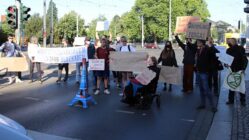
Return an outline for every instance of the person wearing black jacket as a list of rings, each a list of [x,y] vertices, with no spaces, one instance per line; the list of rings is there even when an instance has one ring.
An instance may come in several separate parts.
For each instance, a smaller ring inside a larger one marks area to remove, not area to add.
[[[214,95],[218,96],[219,92],[218,91],[218,72],[221,67],[222,69],[222,65],[220,61],[219,62],[217,55],[216,57],[216,53],[220,53],[219,52],[215,47],[215,44],[213,43],[213,39],[214,38],[210,37],[209,36],[207,44],[209,48],[210,54],[211,55],[210,58],[211,63],[209,65],[210,68],[208,81],[209,83],[209,87],[212,92],[212,90],[214,91]]]
[[[199,84],[201,98],[201,102],[200,106],[197,107],[197,109],[204,109],[206,105],[206,99],[207,97],[209,101],[211,106],[212,106],[212,111],[215,112],[217,111],[217,109],[214,105],[213,98],[209,88],[208,81],[208,73],[210,72],[210,68],[209,65],[211,62],[211,57],[210,52],[208,46],[205,45],[205,41],[203,40],[197,40],[197,46],[199,47],[198,51],[196,55],[197,55],[196,70],[198,74]]]
[[[177,35],[176,34],[175,38],[180,47],[182,48],[184,52],[183,61],[183,79],[183,89],[182,91],[187,93],[191,93],[193,90],[193,76],[194,72],[195,56],[197,49],[196,45],[192,43],[192,41],[191,39],[187,39],[187,43],[185,44],[181,41]]]
[[[166,41],[165,46],[163,50],[160,55],[159,60],[158,58],[158,63],[162,62],[162,65],[165,66],[171,66],[171,67],[173,66],[178,67],[175,55],[175,53],[172,47],[172,43],[170,41]],[[167,90],[167,83],[164,83],[164,89],[163,89],[164,91]],[[169,85],[169,91],[173,90],[172,89],[172,85],[170,83]]]
[[[234,59],[230,67],[232,72],[245,71],[245,70],[247,66],[248,61],[245,53],[245,49],[241,46],[238,45],[236,39],[234,38],[230,38],[227,43],[229,46],[229,47],[226,52],[229,56],[230,55],[234,57]],[[226,104],[233,104],[234,102],[234,95],[235,91],[229,90],[229,94],[228,101],[227,100]],[[240,101],[242,106],[245,106],[245,95],[244,93],[240,93]]]

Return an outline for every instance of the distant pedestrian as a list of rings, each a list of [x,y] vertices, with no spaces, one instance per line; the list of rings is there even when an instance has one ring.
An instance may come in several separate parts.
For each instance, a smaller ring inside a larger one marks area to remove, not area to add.
[[[188,38],[186,38],[186,44],[184,44],[179,38],[177,34],[175,37],[175,38],[179,46],[183,49],[184,53],[183,60],[183,87],[182,92],[189,93],[191,93],[193,90],[193,78],[194,72],[195,56],[197,49],[197,45],[192,43],[192,39]]]
[[[58,65],[58,78],[56,82],[56,83],[60,83],[61,81],[62,73],[64,67],[65,70],[65,76],[63,80],[65,82],[67,82],[68,79],[69,65],[68,63],[61,63],[59,64]],[[68,40],[69,39],[63,38],[62,40],[62,44],[63,46],[61,47],[65,48],[70,46]]]
[[[197,109],[204,109],[206,106],[206,98],[208,99],[210,104],[212,108],[212,111],[215,112],[217,111],[217,109],[214,104],[213,100],[213,96],[211,92],[210,91],[208,83],[208,76],[210,69],[209,65],[210,65],[211,62],[210,57],[210,52],[208,46],[205,45],[205,41],[203,40],[197,40],[197,46],[200,48],[197,53],[197,57],[196,70],[198,74],[199,84],[200,92],[201,102],[200,106],[197,107]]]
[[[42,83],[42,79],[43,71],[41,69],[41,64],[42,63],[33,61],[35,60],[35,56],[32,56],[31,50],[32,52],[32,47],[40,47],[40,44],[38,42],[38,38],[34,36],[32,36],[30,40],[30,44],[28,46],[28,50],[30,61],[30,82],[31,82],[35,81],[33,80],[34,70],[35,65],[36,65],[37,71],[39,75],[39,79],[40,83]]]
[[[163,66],[178,67],[176,59],[174,50],[173,49],[171,41],[166,41],[165,46],[163,50],[160,55],[159,60],[158,58],[158,63],[162,62],[162,64]],[[166,91],[167,89],[167,83],[164,83],[164,87],[163,90]],[[173,90],[172,89],[172,85],[170,83],[169,85],[169,91]]]
[[[234,57],[234,59],[231,65],[232,66],[229,66],[232,72],[244,71],[243,72],[243,74],[247,66],[248,62],[245,52],[245,49],[241,46],[238,45],[236,40],[235,38],[231,38],[230,40],[229,38],[227,43],[229,47],[226,52],[229,56],[230,55]],[[227,100],[226,104],[233,104],[234,102],[234,97],[235,91],[229,90],[229,94],[228,101]],[[240,95],[240,102],[243,107],[244,105],[245,107],[246,103],[245,93],[239,93]]]

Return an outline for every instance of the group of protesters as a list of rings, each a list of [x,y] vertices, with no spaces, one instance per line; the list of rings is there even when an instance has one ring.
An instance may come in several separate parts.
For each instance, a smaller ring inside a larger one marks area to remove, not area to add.
[[[206,98],[207,98],[212,108],[213,113],[217,111],[213,99],[213,95],[219,96],[218,75],[218,71],[223,69],[222,63],[218,59],[216,55],[219,51],[215,47],[213,39],[210,36],[207,41],[198,39],[193,43],[192,38],[186,38],[186,43],[183,43],[176,33],[175,35],[175,39],[184,52],[183,63],[183,87],[182,92],[189,94],[193,92],[194,74],[195,72],[196,82],[199,85],[200,91],[201,102],[197,109],[202,109],[206,108]],[[128,45],[127,39],[124,35],[114,43],[111,39],[111,34],[109,37],[105,36],[99,38],[97,31],[95,43],[90,43],[90,38],[86,37],[84,42],[87,49],[89,59],[104,59],[105,63],[104,70],[100,71],[91,71],[88,75],[92,77],[95,89],[94,94],[97,95],[100,93],[100,86],[102,79],[104,82],[104,94],[110,94],[109,87],[110,74],[109,59],[110,51],[127,52],[134,52],[137,50],[132,45]],[[228,40],[229,47],[227,50],[227,54],[233,56],[234,60],[231,66],[225,65],[226,67],[230,67],[233,72],[235,72],[246,69],[247,63],[244,48],[238,45],[235,39],[232,38]],[[171,41],[166,41],[164,48],[158,58],[157,63],[161,63],[165,66],[178,67],[174,50]],[[0,49],[5,55],[5,57],[15,57],[20,49],[13,41],[13,35],[9,35],[8,41],[1,46]],[[127,82],[132,75],[132,72],[115,72],[114,70],[113,75],[118,88],[124,89]],[[67,82],[68,78],[69,67],[69,63],[58,64],[58,76],[57,83],[63,82]],[[33,82],[33,74],[35,64],[39,75],[39,80],[42,84],[42,78],[43,72],[40,62],[33,62],[34,58],[30,55],[30,82]],[[76,63],[76,84],[80,84],[80,71],[81,63]],[[227,104],[234,104],[234,91],[229,90],[229,99]],[[9,78],[9,84],[13,83],[13,74],[15,77],[16,82],[22,82],[18,76],[13,72]],[[37,37],[31,37],[30,42],[37,47],[40,47]],[[169,86],[167,89],[167,83],[164,83],[163,91],[172,91],[172,86],[169,82]],[[62,38],[63,47],[67,47],[71,45],[66,38]],[[240,93],[241,105],[245,105],[245,94]],[[61,79],[63,67],[65,70],[65,76],[63,80]],[[123,91],[119,94],[123,97]]]

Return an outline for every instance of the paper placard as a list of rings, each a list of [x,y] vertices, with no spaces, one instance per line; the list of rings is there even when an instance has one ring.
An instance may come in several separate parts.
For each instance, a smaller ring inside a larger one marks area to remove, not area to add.
[[[200,17],[192,16],[180,16],[182,17],[177,17],[176,26],[175,33],[185,33],[187,31],[188,25],[190,22],[200,22]]]
[[[73,45],[76,46],[83,46],[85,43],[85,37],[75,37]]]
[[[105,60],[103,59],[89,59],[89,65],[88,70],[104,70],[105,66]]]
[[[183,85],[182,84],[182,78],[183,76],[182,71],[182,67],[175,67],[165,66],[161,66],[160,65],[161,69],[159,77],[159,81],[161,82],[165,82],[169,84]]]
[[[0,57],[0,69],[4,69],[7,68],[9,72],[21,72],[28,71],[29,67],[28,68],[28,63],[25,55],[22,55],[22,57]]]
[[[210,33],[211,23],[195,22],[190,22],[188,25],[187,33],[186,34],[186,38],[198,39],[205,40],[207,39]]]
[[[152,79],[156,77],[156,73],[149,69],[147,67],[143,72],[136,76],[135,79],[140,82],[140,83],[144,85],[148,85],[151,81]]]
[[[218,60],[225,64],[228,64],[230,67],[232,63],[234,59],[234,57],[230,55],[229,55],[226,53],[219,53],[221,54],[217,57],[219,57]]]
[[[108,31],[109,29],[109,21],[105,20],[107,21],[98,21],[96,27],[96,31]]]

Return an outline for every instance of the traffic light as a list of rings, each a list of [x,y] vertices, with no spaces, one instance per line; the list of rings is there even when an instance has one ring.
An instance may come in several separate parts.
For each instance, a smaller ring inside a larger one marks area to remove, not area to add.
[[[9,6],[6,11],[7,13],[7,17],[6,15],[7,19],[7,22],[10,26],[12,29],[17,29],[18,27],[18,11],[16,6]]]
[[[21,5],[21,21],[24,22],[22,21],[27,21],[30,17],[29,10],[30,12],[31,8],[27,7],[22,4]]]
[[[244,12],[247,13],[249,13],[249,7],[245,7],[247,8],[244,8]],[[249,0],[244,0],[244,3],[249,4]]]

